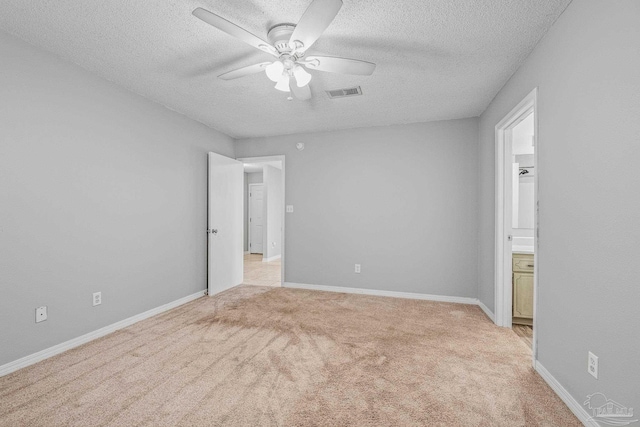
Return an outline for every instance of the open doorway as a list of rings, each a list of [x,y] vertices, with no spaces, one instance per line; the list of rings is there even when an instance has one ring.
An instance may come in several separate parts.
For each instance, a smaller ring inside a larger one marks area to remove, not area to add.
[[[510,327],[532,350],[534,362],[536,357],[536,339],[535,316],[537,281],[537,212],[538,208],[537,139],[537,127],[536,106],[537,90],[534,90],[496,126],[496,305],[496,322],[499,326]]]
[[[510,177],[512,182],[512,211],[511,222],[512,250],[512,329],[532,348],[533,330],[533,304],[534,230],[534,205],[535,201],[534,186],[535,167],[534,152],[534,115],[532,111],[511,129],[512,172]]]
[[[244,208],[243,217],[244,231],[243,284],[265,286],[282,286],[283,280],[284,232],[284,213],[285,209],[284,200],[284,159],[278,156],[260,158],[238,159],[243,163],[244,171]]]

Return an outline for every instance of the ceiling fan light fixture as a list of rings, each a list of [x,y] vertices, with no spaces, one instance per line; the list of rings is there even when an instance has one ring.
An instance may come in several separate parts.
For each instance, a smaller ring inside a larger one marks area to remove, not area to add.
[[[283,73],[275,86],[275,90],[276,89],[283,92],[290,92],[290,86],[289,88],[290,81],[290,77],[287,73]]]
[[[260,73],[264,70],[268,78],[275,83],[275,89],[291,94],[288,99],[294,98],[303,101],[311,99],[310,81],[312,77],[308,70],[345,74],[370,76],[376,68],[374,63],[352,59],[329,56],[305,56],[307,51],[330,25],[343,5],[343,0],[307,0],[311,2],[297,24],[281,23],[270,28],[267,34],[268,42],[237,25],[216,14],[198,7],[192,12],[195,17],[229,35],[276,58],[274,62],[262,62],[223,73],[217,77],[226,80],[231,80]]]
[[[295,77],[296,81],[298,87],[303,87],[307,85],[311,81],[312,77],[304,68],[298,65],[295,66],[293,73]]]
[[[284,69],[284,64],[279,61],[275,61],[266,67],[265,70],[267,77],[274,82],[278,82],[281,80]]]

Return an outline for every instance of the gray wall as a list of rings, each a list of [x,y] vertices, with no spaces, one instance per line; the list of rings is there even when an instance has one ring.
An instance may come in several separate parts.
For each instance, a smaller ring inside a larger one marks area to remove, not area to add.
[[[265,164],[264,171],[265,192],[266,198],[265,209],[266,213],[265,217],[266,223],[266,237],[264,241],[264,247],[265,249],[264,256],[269,259],[281,255],[282,225],[282,203],[283,205],[282,170]]]
[[[477,170],[477,118],[438,122],[242,140],[236,143],[237,157],[286,155],[286,203],[294,206],[294,213],[286,214],[286,281],[291,282],[335,286],[342,286],[454,296],[476,297],[477,209],[476,188]],[[362,274],[354,274],[354,263],[362,264]],[[295,150],[296,142],[306,143],[304,151]]]
[[[244,203],[243,207],[244,213],[244,250],[245,252],[249,251],[249,245],[248,241],[249,237],[249,220],[248,213],[249,193],[248,189],[250,184],[255,183],[262,183],[263,179],[263,172],[258,172],[254,173],[244,173]]]
[[[206,285],[206,189],[207,150],[230,156],[234,155],[232,139],[14,38],[0,32],[0,202],[0,365],[204,289]],[[34,309],[42,304],[49,307],[49,321],[35,324]],[[92,292],[102,291],[103,304],[92,308]]]
[[[609,2],[598,0],[573,1],[525,63],[498,94],[480,119],[479,207],[479,297],[488,306],[494,308],[494,126],[535,87],[539,87],[539,190],[540,212],[538,329],[538,359],[578,402],[584,402],[587,395],[598,391],[628,407],[640,408],[639,332],[640,272],[637,261],[640,238],[639,195],[640,177],[640,79],[640,2],[633,0]],[[588,350],[600,357],[600,379],[596,380],[586,372]]]

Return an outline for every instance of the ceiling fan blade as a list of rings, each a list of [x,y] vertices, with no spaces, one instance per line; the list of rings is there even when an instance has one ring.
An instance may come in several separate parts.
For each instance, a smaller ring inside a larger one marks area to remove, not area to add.
[[[201,8],[196,8],[192,13],[196,17],[226,33],[241,40],[246,43],[260,50],[276,56],[278,56],[276,49],[265,41],[236,25],[213,13]]]
[[[336,73],[358,75],[363,75],[367,76],[372,74],[376,68],[376,64],[369,62],[358,60],[345,58],[322,56],[308,56],[298,62],[310,69]]]
[[[256,64],[244,67],[219,75],[218,77],[224,80],[230,80],[239,78],[264,71],[267,66],[271,64],[271,62],[265,62]]]
[[[291,92],[296,99],[301,100],[307,100],[311,99],[311,92],[308,84],[302,87],[298,87],[294,77],[289,80],[290,88]]]
[[[298,49],[300,51],[305,51],[314,43],[331,23],[342,6],[342,0],[313,0],[304,13],[291,36],[290,43],[301,41],[304,46]]]

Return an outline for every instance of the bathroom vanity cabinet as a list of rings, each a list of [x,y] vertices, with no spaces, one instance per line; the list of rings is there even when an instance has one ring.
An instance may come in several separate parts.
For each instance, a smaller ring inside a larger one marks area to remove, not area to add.
[[[532,325],[533,315],[533,300],[534,254],[529,254],[513,253],[513,312],[513,318],[512,323],[517,324]]]

